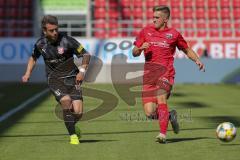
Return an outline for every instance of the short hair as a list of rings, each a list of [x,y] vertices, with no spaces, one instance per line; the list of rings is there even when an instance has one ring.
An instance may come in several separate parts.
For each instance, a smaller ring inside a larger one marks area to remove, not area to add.
[[[160,11],[164,13],[167,17],[169,20],[170,14],[170,10],[168,6],[157,6],[153,7],[153,12]]]
[[[42,19],[42,24],[41,22],[42,28],[42,29],[46,29],[46,24],[58,25],[58,21],[57,17],[50,15],[45,15]]]

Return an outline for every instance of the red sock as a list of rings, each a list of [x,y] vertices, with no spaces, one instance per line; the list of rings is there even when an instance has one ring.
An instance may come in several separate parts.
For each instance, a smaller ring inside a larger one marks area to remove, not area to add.
[[[164,134],[165,136],[167,131],[168,126],[169,116],[168,108],[167,104],[159,104],[158,107],[158,117],[160,129],[160,133]]]

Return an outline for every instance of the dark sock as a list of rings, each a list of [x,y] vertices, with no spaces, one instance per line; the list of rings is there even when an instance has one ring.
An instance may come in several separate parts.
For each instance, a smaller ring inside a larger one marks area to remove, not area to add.
[[[67,109],[63,109],[63,114],[65,125],[69,133],[69,135],[71,135],[75,134],[75,119],[73,113],[72,114],[71,110]]]

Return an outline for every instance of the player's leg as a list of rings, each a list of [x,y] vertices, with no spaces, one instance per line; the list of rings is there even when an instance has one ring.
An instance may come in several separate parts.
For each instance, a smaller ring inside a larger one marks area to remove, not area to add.
[[[80,140],[81,137],[81,131],[80,129],[76,124],[82,117],[83,113],[83,101],[81,100],[74,100],[72,101],[73,105],[73,111],[75,119],[75,129],[77,135]]]
[[[158,113],[157,115],[156,105],[157,101],[155,91],[156,93],[155,86],[147,84],[145,84],[144,86],[143,84],[142,98],[143,108],[146,116],[150,119],[157,119]]]
[[[70,136],[70,143],[73,144],[79,144],[79,142],[78,138],[76,134],[75,127],[75,117],[73,112],[72,111],[72,100],[70,96],[68,95],[66,95],[62,97],[59,101],[61,105],[63,112],[63,116],[64,122]]]
[[[161,143],[165,143],[166,141],[166,136],[168,125],[169,118],[169,114],[167,102],[167,94],[165,90],[161,89],[160,88],[157,98],[158,106],[157,108],[158,112],[158,116],[160,131],[159,135],[156,137],[157,141]]]

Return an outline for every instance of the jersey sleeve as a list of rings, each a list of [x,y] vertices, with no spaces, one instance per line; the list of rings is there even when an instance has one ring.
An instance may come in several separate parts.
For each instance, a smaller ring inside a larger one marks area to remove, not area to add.
[[[87,53],[87,52],[82,45],[82,43],[81,45],[78,41],[71,37],[68,37],[68,39],[69,47],[73,50],[74,54],[78,57],[82,57],[83,55],[83,54]]]
[[[144,30],[142,29],[136,38],[133,44],[137,47],[140,48],[145,41],[144,32]]]
[[[35,44],[33,50],[32,55],[31,55],[35,61],[36,60],[40,57],[41,54],[37,46],[37,44]]]
[[[187,43],[181,34],[179,32],[177,40],[177,47],[179,50],[183,50],[188,48],[189,47]]]

